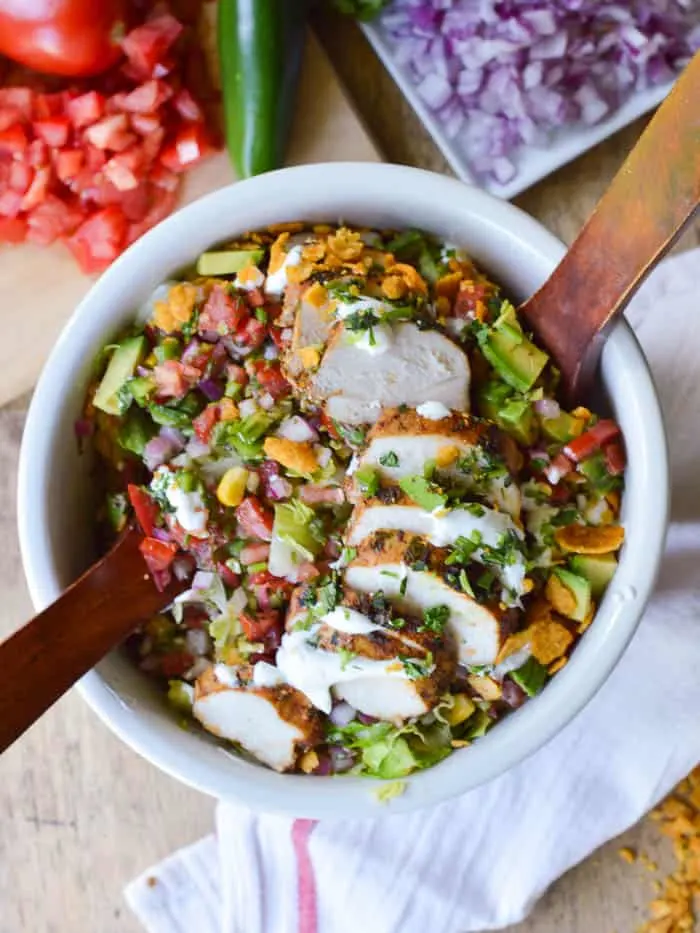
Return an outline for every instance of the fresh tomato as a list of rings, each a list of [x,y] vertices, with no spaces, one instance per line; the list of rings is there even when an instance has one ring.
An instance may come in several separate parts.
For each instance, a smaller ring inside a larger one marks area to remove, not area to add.
[[[204,443],[209,443],[213,429],[219,419],[219,407],[217,403],[212,403],[203,409],[203,411],[193,419],[193,428],[198,439]]]
[[[66,242],[84,271],[89,274],[102,271],[117,257],[123,248],[126,231],[126,219],[117,206],[105,208],[87,219]]]
[[[615,422],[609,419],[603,419],[579,436],[568,442],[563,449],[566,456],[576,463],[588,458],[609,442],[615,439],[620,433],[620,428]]]
[[[626,459],[625,452],[622,446],[619,442],[612,442],[603,447],[608,472],[612,475],[619,475],[623,473],[626,465]]]
[[[263,344],[267,335],[267,326],[255,317],[251,317],[237,328],[235,335],[235,341],[243,347],[251,349],[257,349]]]
[[[261,503],[257,497],[251,495],[246,497],[236,509],[236,517],[243,537],[266,541],[270,541],[272,537],[273,513]]]
[[[79,149],[63,149],[56,153],[54,157],[54,163],[56,174],[59,180],[65,183],[76,176],[81,171],[84,161],[84,153]]]
[[[233,589],[237,588],[240,583],[240,575],[234,572],[227,564],[222,562],[217,565],[216,569],[225,585]]]
[[[156,17],[131,31],[122,41],[122,49],[128,60],[133,75],[138,76],[143,80],[159,76],[158,71],[165,75],[167,69],[166,59],[171,48],[182,32],[183,26],[173,17],[167,14]]]
[[[281,620],[280,613],[274,610],[270,610],[265,612],[259,612],[255,615],[247,612],[241,612],[239,618],[243,631],[250,642],[260,642],[264,640],[267,635],[273,631],[281,628]]]
[[[282,373],[279,361],[256,360],[252,362],[252,366],[254,375],[262,389],[267,392],[276,400],[286,397],[291,393],[291,386]]]
[[[266,561],[269,556],[270,548],[269,544],[263,543],[248,545],[241,550],[240,555],[240,561],[242,565],[247,566]]]
[[[227,294],[223,286],[216,284],[212,288],[200,314],[198,325],[198,331],[200,335],[215,334],[222,337],[234,332],[247,313],[245,305],[241,298]]]
[[[160,672],[163,677],[172,678],[182,677],[185,673],[194,663],[194,657],[191,653],[180,650],[174,650],[162,656],[160,660]]]
[[[173,140],[163,150],[160,157],[161,163],[169,170],[177,173],[185,171],[213,152],[214,150],[208,131],[203,123],[184,123],[177,131]]]
[[[100,93],[94,90],[85,93],[74,98],[69,101],[66,106],[66,111],[75,128],[81,128],[95,123],[104,115],[105,109],[105,97]]]
[[[21,124],[14,124],[0,132],[0,153],[5,153],[11,155],[18,155],[22,153],[27,149],[28,143],[28,139],[25,130]]]
[[[127,488],[128,497],[133,508],[138,522],[142,530],[146,536],[151,536],[159,518],[159,509],[157,505],[150,495],[141,487],[134,484],[129,484]]]
[[[178,549],[176,544],[169,542],[163,542],[158,539],[150,537],[146,537],[139,543],[139,548],[151,573],[159,573],[168,570],[174,559]]]
[[[492,287],[486,283],[463,282],[458,292],[453,305],[452,313],[455,317],[464,319],[474,316],[478,302],[484,302],[492,291]]]
[[[22,243],[26,237],[27,229],[27,221],[23,218],[16,217],[10,218],[0,217],[0,243]]]
[[[166,101],[172,97],[173,91],[164,81],[152,79],[142,84],[118,100],[120,109],[127,112],[137,114],[153,114]]]
[[[18,0],[0,0],[0,53],[30,68],[50,74],[70,76],[85,76],[99,74],[113,65],[121,55],[120,43],[125,31],[126,0]]]

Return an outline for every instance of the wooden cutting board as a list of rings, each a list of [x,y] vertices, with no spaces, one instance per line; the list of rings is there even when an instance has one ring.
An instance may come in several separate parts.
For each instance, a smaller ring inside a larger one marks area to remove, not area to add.
[[[92,283],[92,278],[82,275],[65,247],[59,245],[49,248],[27,245],[0,248],[0,286],[2,297],[0,316],[5,325],[4,338],[0,343],[0,405],[31,389],[63,326]],[[288,155],[288,164],[349,160],[379,160],[378,151],[367,134],[340,85],[325,54],[310,34],[302,74],[297,113]],[[235,180],[226,152],[220,152],[186,175],[182,191],[182,204],[186,203]]]

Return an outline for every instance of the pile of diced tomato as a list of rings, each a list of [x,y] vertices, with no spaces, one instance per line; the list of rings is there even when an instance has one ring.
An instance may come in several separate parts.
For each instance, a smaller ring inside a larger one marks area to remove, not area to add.
[[[85,273],[102,271],[132,242],[172,211],[176,201],[180,175],[215,149],[214,136],[207,124],[202,106],[182,82],[186,64],[181,46],[184,26],[169,13],[162,13],[131,30],[122,41],[123,60],[104,75],[88,84],[49,91],[36,89],[36,84],[0,88],[0,242],[48,244],[61,240],[67,245]]]

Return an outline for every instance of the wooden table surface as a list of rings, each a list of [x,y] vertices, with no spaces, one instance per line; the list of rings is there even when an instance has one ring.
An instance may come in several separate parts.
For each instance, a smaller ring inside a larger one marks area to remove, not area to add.
[[[67,695],[1,759],[0,768],[0,933],[138,933],[140,927],[122,900],[123,883],[176,848],[212,830],[213,802],[160,773],[125,747],[95,717],[75,694]],[[624,864],[616,852],[624,844],[644,849],[664,867],[671,857],[650,824],[642,824],[607,846],[559,881],[538,905],[526,922],[511,929],[511,933],[634,933],[651,893],[650,877],[644,868]],[[325,13],[315,24],[360,113],[388,160],[448,172],[445,162],[357,30]],[[644,126],[642,119],[517,198],[517,203],[566,241],[571,241]],[[14,493],[17,449],[27,399],[0,410],[0,500],[5,508],[0,524],[12,546],[0,547],[0,593],[4,594],[0,638],[31,613],[28,593],[18,582],[22,575],[15,539]],[[697,226],[676,248],[682,249],[700,242]]]

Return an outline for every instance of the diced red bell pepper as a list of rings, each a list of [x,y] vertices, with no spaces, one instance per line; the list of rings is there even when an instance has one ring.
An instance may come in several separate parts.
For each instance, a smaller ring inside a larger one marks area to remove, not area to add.
[[[177,173],[185,171],[211,153],[214,149],[207,130],[203,123],[187,123],[179,127],[174,138],[161,152],[160,160],[163,165],[170,170]]]
[[[626,457],[624,449],[621,443],[617,442],[613,442],[606,445],[603,450],[608,471],[611,475],[619,475],[623,473],[626,465]]]
[[[97,122],[105,114],[105,99],[103,95],[96,91],[90,91],[86,93],[74,98],[67,103],[66,110],[68,116],[75,127],[80,128],[88,126]]]
[[[579,436],[570,441],[564,446],[563,451],[570,459],[576,463],[588,458],[609,442],[616,438],[620,433],[620,428],[615,422],[609,419],[603,419]]]
[[[89,217],[66,242],[84,271],[88,274],[101,271],[115,259],[123,249],[127,227],[127,222],[122,211],[115,205],[105,208]]]
[[[236,509],[235,513],[241,533],[245,537],[269,542],[272,538],[273,513],[261,503],[256,496],[247,496]]]
[[[22,153],[27,149],[28,143],[28,139],[24,127],[20,124],[14,124],[0,132],[0,153],[7,153],[11,155],[17,155]]]
[[[0,217],[0,242],[14,244],[24,242],[26,237],[27,227],[26,219],[20,217],[12,218],[8,218]]]
[[[171,542],[164,542],[152,537],[145,537],[139,544],[139,548],[151,572],[161,572],[168,569],[172,563],[178,550],[177,545]]]
[[[122,42],[122,49],[128,60],[131,73],[139,76],[144,79],[153,77],[158,65],[164,62],[168,52],[183,30],[183,26],[173,17],[167,14],[156,17],[129,32]]]
[[[66,145],[71,127],[71,123],[67,117],[59,116],[55,116],[50,118],[34,121],[33,126],[34,133],[40,138],[45,141],[47,145],[53,148],[59,148]]]
[[[267,392],[276,400],[286,397],[291,393],[291,386],[282,373],[279,361],[256,360],[251,363],[254,375],[262,389]]]
[[[158,506],[149,494],[140,486],[133,484],[129,484],[127,488],[128,497],[133,508],[138,522],[142,530],[146,536],[152,536],[154,528],[155,528],[160,514]]]

